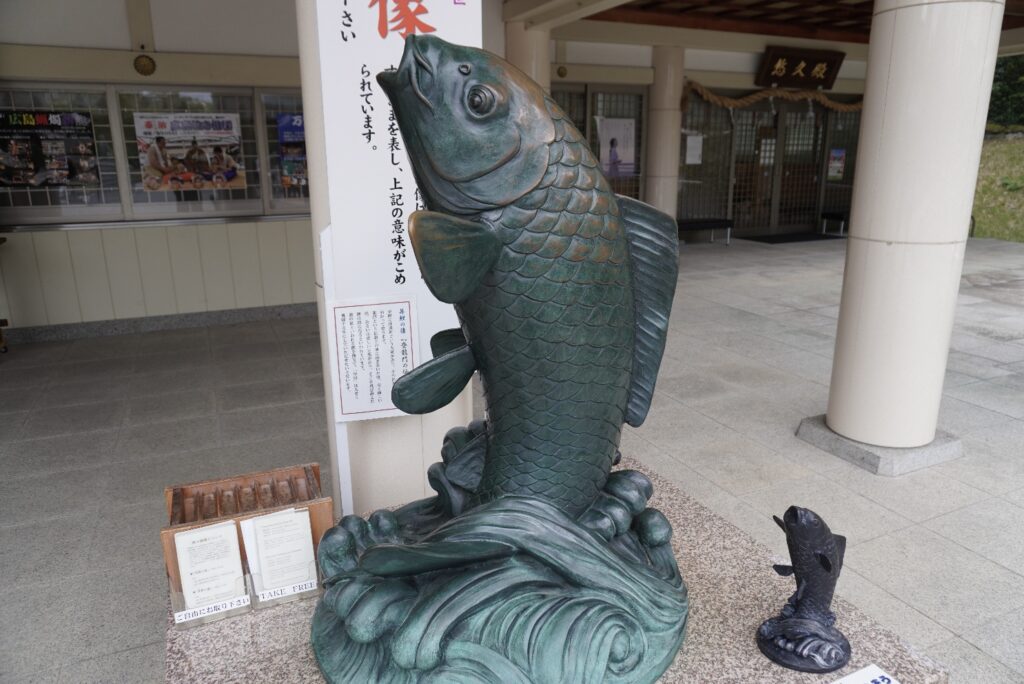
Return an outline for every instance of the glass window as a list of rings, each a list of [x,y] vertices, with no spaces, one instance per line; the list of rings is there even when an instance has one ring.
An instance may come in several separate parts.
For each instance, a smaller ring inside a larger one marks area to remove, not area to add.
[[[247,91],[167,90],[120,90],[117,94],[127,157],[133,218],[173,217],[188,214],[218,215],[262,213],[253,96]]]
[[[0,89],[0,224],[39,223],[72,220],[115,220],[123,217],[105,89],[30,88]]]
[[[270,179],[270,206],[271,210],[309,211],[309,191],[307,173],[302,99],[300,93],[263,93],[261,97],[267,134],[268,156]]]

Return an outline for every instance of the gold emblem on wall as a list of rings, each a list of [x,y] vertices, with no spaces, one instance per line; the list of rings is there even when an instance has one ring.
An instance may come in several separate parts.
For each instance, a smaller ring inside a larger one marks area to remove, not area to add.
[[[150,76],[155,72],[156,68],[155,60],[150,56],[146,54],[140,54],[133,60],[133,65],[136,72],[143,76]]]

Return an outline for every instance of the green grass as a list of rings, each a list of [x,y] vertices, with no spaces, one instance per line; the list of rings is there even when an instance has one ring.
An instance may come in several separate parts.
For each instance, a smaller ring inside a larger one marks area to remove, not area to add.
[[[994,238],[1024,243],[1024,136],[989,138],[984,142],[973,211],[975,222],[974,236]]]

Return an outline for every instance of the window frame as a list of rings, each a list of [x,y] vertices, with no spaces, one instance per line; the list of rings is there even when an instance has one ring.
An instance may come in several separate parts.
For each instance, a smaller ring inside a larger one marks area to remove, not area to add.
[[[228,221],[249,218],[256,221],[277,217],[307,217],[310,212],[308,197],[303,207],[296,202],[288,206],[272,207],[272,171],[270,164],[269,143],[262,95],[301,95],[301,88],[233,86],[189,84],[89,83],[85,82],[0,80],[0,91],[60,91],[104,94],[120,203],[99,205],[103,207],[118,207],[109,211],[91,211],[84,215],[42,216],[31,207],[0,207],[0,231],[7,232],[20,229],[43,230],[47,227],[88,227],[91,223],[111,226],[150,223],[165,225],[171,223],[208,223],[223,219]],[[260,197],[245,202],[259,202],[257,206],[234,209],[228,208],[211,210],[138,212],[135,208],[128,153],[120,100],[121,93],[161,92],[176,93],[194,91],[249,98],[252,104],[256,169]],[[65,209],[86,208],[89,205],[60,205]]]
[[[261,146],[261,153],[265,155],[266,159],[261,161],[261,166],[264,170],[261,174],[261,182],[264,189],[264,214],[269,215],[295,215],[298,208],[300,213],[310,213],[310,198],[306,196],[304,203],[295,202],[296,206],[285,206],[273,207],[273,169],[270,163],[270,144],[266,121],[266,108],[263,101],[263,95],[298,96],[301,100],[301,88],[270,87],[255,88],[256,111],[260,121],[258,132],[264,137]]]
[[[19,91],[53,91],[96,94],[103,93],[106,107],[111,138],[119,198],[120,203],[107,203],[95,208],[84,205],[58,205],[63,208],[85,210],[86,215],[81,217],[61,216],[62,217],[43,216],[33,207],[0,207],[0,227],[19,224],[32,225],[97,222],[121,222],[127,220],[125,213],[125,198],[120,155],[123,151],[120,141],[119,121],[111,107],[109,86],[101,83],[73,83],[61,81],[20,81],[0,80],[0,91],[8,92]],[[100,209],[117,207],[116,210],[104,211]],[[15,111],[1,107],[0,111]]]

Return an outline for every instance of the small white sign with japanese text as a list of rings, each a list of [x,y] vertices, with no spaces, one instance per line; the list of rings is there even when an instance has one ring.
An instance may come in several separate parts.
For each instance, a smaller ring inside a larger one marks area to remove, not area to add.
[[[416,334],[413,306],[411,299],[366,303],[338,303],[333,306],[333,332],[336,356],[332,361],[336,374],[336,421],[348,421],[404,415],[391,401],[391,390],[396,380],[414,368],[417,361],[415,340]]]
[[[242,520],[240,525],[255,594],[260,602],[266,601],[317,589],[318,585],[309,512],[306,508],[290,508],[282,511]]]
[[[174,537],[183,595],[186,609],[200,609],[222,603],[230,603],[246,593],[242,564],[235,521],[230,520],[225,522],[176,533]]]

